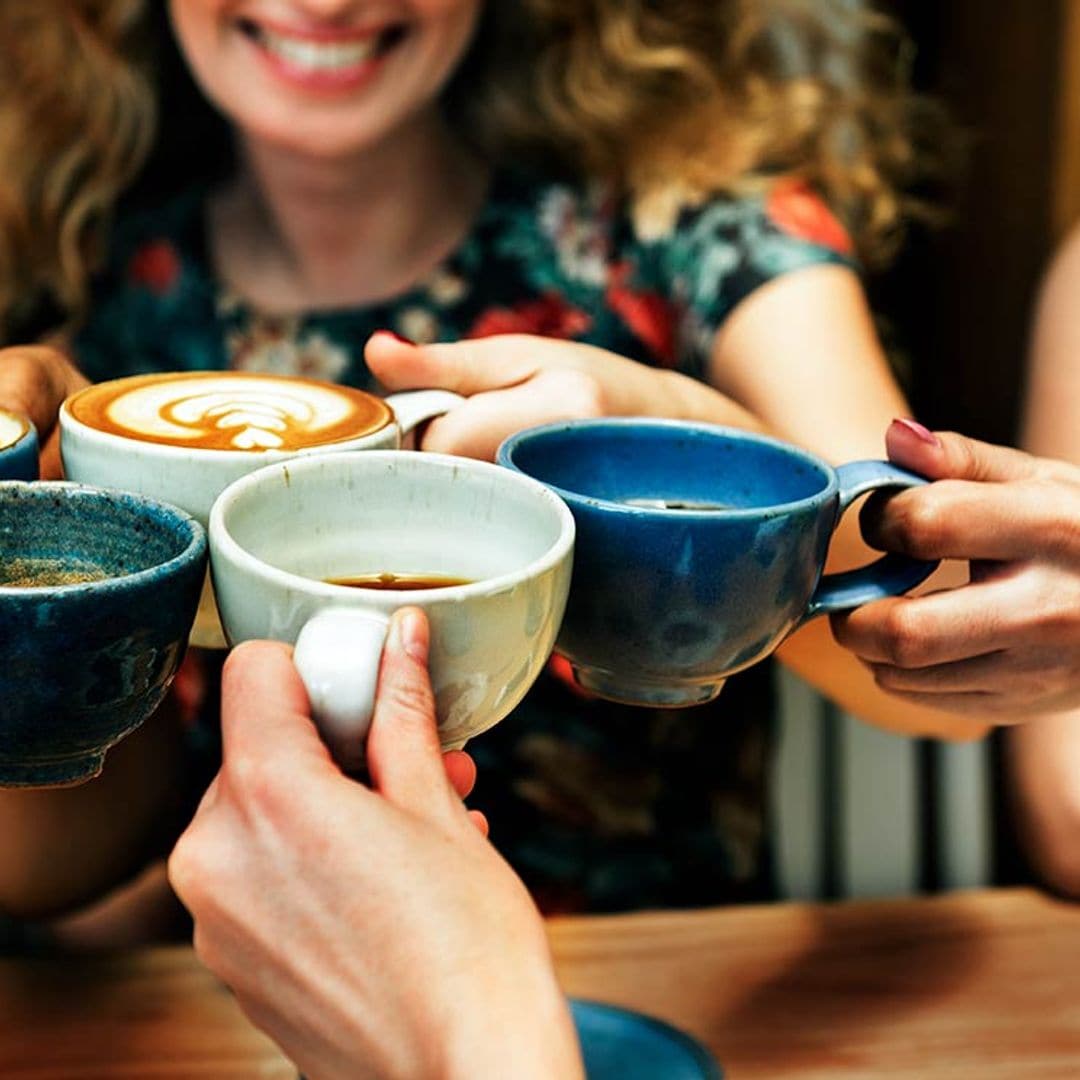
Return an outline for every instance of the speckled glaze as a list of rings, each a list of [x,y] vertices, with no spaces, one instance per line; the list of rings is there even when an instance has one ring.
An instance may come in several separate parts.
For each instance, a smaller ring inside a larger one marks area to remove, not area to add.
[[[205,531],[186,512],[142,497],[62,482],[36,483],[0,482],[0,787],[69,784],[89,779],[101,771],[105,750],[139,725],[159,705],[182,659],[205,571],[207,552]],[[69,576],[98,578],[59,585]]]
[[[727,676],[763,658],[806,618],[905,591],[926,578],[935,564],[888,558],[853,573],[821,578],[828,544],[840,514],[858,494],[883,486],[911,486],[925,481],[883,462],[858,462],[835,469],[812,455],[774,439],[725,428],[646,419],[602,419],[551,424],[516,434],[501,446],[498,461],[547,483],[568,502],[577,526],[573,586],[556,650],[568,657],[583,687],[614,700],[643,705],[689,705],[715,698]],[[690,506],[685,509],[662,508],[673,501]]]
[[[231,644],[252,638],[271,638],[294,643],[313,626],[334,618],[315,646],[304,651],[319,669],[306,667],[298,644],[296,660],[313,702],[365,696],[368,709],[357,709],[355,720],[315,716],[325,739],[347,768],[346,747],[360,754],[383,634],[365,631],[372,619],[385,621],[399,607],[416,604],[426,611],[431,625],[431,671],[443,746],[456,747],[509,714],[539,674],[552,648],[565,605],[572,562],[574,522],[566,506],[543,485],[491,464],[437,454],[372,450],[362,454],[314,455],[267,467],[232,484],[216,502],[209,521],[212,573],[225,631]],[[328,583],[325,579],[382,571],[442,575],[470,583],[421,591],[372,591]]]
[[[35,480],[38,476],[38,459],[39,445],[36,430],[28,418],[20,414],[0,409],[0,480]]]

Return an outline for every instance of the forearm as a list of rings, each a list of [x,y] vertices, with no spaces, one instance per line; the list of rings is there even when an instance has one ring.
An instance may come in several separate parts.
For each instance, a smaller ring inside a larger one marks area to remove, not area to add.
[[[1048,886],[1066,896],[1080,899],[1080,709],[1067,713],[1039,718],[1007,732],[1007,777],[1018,831],[1036,873]]]

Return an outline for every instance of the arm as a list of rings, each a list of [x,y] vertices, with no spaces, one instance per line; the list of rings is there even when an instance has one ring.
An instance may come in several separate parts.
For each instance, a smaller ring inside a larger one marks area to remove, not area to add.
[[[908,406],[889,370],[859,283],[852,272],[839,266],[819,266],[792,272],[764,285],[742,301],[716,335],[709,375],[712,384],[758,416],[769,430],[834,462],[882,456],[882,435],[893,417],[908,415]],[[981,720],[955,716],[932,706],[903,701],[880,688],[871,669],[835,641],[827,620],[817,619],[798,631],[777,651],[780,659],[840,706],[872,724],[897,732],[960,739],[979,737],[987,728]],[[830,572],[864,564],[879,556],[861,540],[856,513],[848,512],[836,532],[826,569]],[[963,581],[963,566],[944,565],[922,588],[930,591]]]
[[[1006,737],[1006,765],[1020,831],[1035,869],[1048,884],[1065,894],[1080,899],[1080,708],[1072,712],[1010,731]],[[1080,319],[1077,315],[1077,301],[1080,296],[1080,231],[1074,231],[1051,266],[1037,305],[1029,363],[1028,384],[1022,426],[1022,444],[1032,452],[1080,464]]]
[[[195,920],[195,946],[203,962],[231,986],[249,1017],[275,1039],[306,1074],[330,1080],[365,1075],[385,1077],[583,1077],[583,1070],[566,1002],[557,986],[541,918],[522,884],[471,822],[440,761],[432,694],[426,671],[428,631],[421,612],[409,608],[394,616],[384,653],[367,751],[371,789],[341,775],[309,719],[307,697],[284,645],[250,642],[232,653],[223,676],[223,765],[169,863],[170,878]]]
[[[558,420],[599,416],[645,415],[703,421],[760,431],[760,421],[736,401],[679,372],[652,368],[594,346],[530,335],[501,335],[452,343],[417,346],[384,331],[371,336],[365,350],[365,359],[377,379],[390,390],[436,387],[457,391],[469,400],[426,426],[421,449],[491,460],[503,438],[530,426]]]

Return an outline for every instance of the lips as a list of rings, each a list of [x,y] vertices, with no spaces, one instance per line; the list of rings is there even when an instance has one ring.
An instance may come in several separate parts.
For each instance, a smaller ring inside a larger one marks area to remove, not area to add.
[[[278,69],[301,79],[345,81],[362,77],[375,61],[381,58],[405,36],[407,30],[401,25],[394,25],[370,31],[350,33],[341,31],[292,32],[243,19],[239,24],[240,30]]]

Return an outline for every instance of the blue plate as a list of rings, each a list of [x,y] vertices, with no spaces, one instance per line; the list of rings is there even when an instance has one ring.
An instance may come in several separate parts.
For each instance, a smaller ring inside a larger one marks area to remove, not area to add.
[[[589,1001],[571,1000],[571,1009],[581,1045],[588,1080],[721,1080],[722,1072],[710,1053],[696,1040],[665,1022],[621,1008]]]

